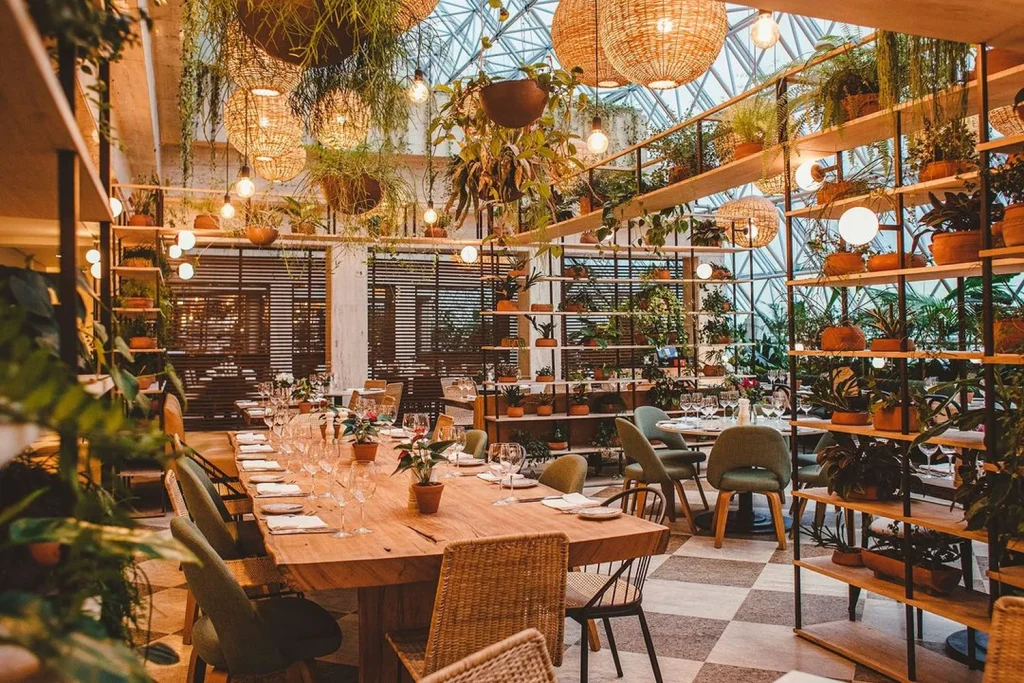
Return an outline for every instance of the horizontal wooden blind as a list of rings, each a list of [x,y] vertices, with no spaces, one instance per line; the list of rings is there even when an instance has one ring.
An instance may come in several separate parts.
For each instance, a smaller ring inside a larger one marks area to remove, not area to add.
[[[174,310],[170,323],[172,343],[168,355],[184,383],[189,407],[185,415],[187,429],[213,429],[237,426],[242,422],[233,402],[242,398],[256,398],[256,385],[279,372],[292,372],[297,378],[325,370],[326,319],[325,298],[325,265],[323,251],[285,252],[242,248],[233,250],[208,250],[199,257],[194,278],[185,282],[174,277],[168,282]]]

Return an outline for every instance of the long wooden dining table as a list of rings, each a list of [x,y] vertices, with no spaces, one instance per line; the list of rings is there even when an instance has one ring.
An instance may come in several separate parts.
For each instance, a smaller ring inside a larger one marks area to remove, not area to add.
[[[399,665],[384,636],[396,630],[429,626],[444,548],[451,541],[543,532],[564,532],[569,538],[569,565],[580,566],[663,553],[669,540],[669,528],[627,515],[604,521],[589,520],[554,510],[537,501],[501,507],[492,504],[502,493],[498,486],[474,476],[486,467],[461,467],[464,476],[444,479],[445,488],[438,513],[427,515],[408,509],[411,479],[407,472],[392,475],[398,462],[397,441],[385,439],[380,444],[376,461],[378,471],[376,491],[365,505],[365,524],[373,533],[337,539],[328,534],[270,534],[259,511],[263,502],[296,502],[299,498],[257,498],[249,480],[252,474],[240,470],[240,477],[252,501],[267,550],[294,590],[357,589],[358,604],[360,681],[369,683],[396,679]],[[332,499],[305,500],[306,514],[317,514],[331,527],[341,526],[341,511]],[[351,445],[342,442],[334,475],[339,481],[345,482],[351,460]],[[518,497],[532,499],[560,493],[543,485],[515,491]],[[358,517],[358,504],[348,496],[347,527],[350,531]],[[308,493],[310,485],[309,475],[288,475]],[[322,492],[328,475],[321,472],[317,477],[318,493]],[[272,460],[279,454],[266,454]]]

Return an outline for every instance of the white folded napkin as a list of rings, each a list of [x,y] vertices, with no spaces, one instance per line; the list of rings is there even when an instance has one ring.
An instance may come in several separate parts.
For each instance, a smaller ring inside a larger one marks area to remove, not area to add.
[[[242,470],[249,472],[268,471],[273,471],[282,469],[279,463],[275,460],[253,459],[255,460],[245,460],[240,462]]]
[[[602,505],[602,501],[589,498],[579,493],[564,494],[561,498],[543,500],[542,504],[548,507],[559,510],[567,510],[588,507],[594,507]]]
[[[406,438],[408,435],[406,431],[400,428],[389,428],[380,430],[380,432],[382,435],[394,438]]]
[[[295,484],[271,483],[258,483],[256,486],[257,495],[264,496],[297,496],[302,494],[301,488]]]
[[[253,407],[246,409],[247,414],[251,417],[262,417],[265,413],[265,408]]]
[[[263,443],[265,444],[240,444],[238,449],[240,453],[267,453],[275,451],[272,445]]]
[[[318,516],[314,515],[268,515],[265,519],[269,530],[298,529],[313,529],[324,528],[328,525]]]
[[[483,480],[491,483],[495,483],[499,481],[498,477],[494,473],[490,472],[484,472],[477,474],[477,477]],[[513,479],[520,479],[524,478],[524,475],[517,473],[513,475]],[[507,481],[508,477],[503,477],[504,480]]]
[[[261,460],[266,458],[275,453],[274,451],[269,451],[265,453],[236,453],[235,459],[238,461],[244,461]]]
[[[235,434],[236,441],[241,444],[255,444],[267,442],[267,436],[265,433],[255,432],[240,432]]]

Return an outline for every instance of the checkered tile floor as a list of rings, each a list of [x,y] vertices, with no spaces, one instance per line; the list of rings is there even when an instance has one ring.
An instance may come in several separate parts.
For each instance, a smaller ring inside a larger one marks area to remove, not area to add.
[[[654,558],[644,592],[644,605],[665,683],[756,683],[774,681],[788,671],[797,670],[842,681],[880,682],[887,678],[795,636],[792,550],[780,551],[770,536],[740,538],[728,536],[722,549],[714,549],[710,536],[689,536],[682,521],[672,525],[672,535],[667,554]],[[159,683],[185,681],[189,650],[181,641],[185,599],[184,578],[175,565],[153,560],[141,566],[152,588],[149,624],[151,642],[163,643],[180,655],[179,663],[171,665],[148,664],[150,673]],[[609,649],[590,654],[590,682],[623,681],[643,683],[654,680],[637,619],[623,618],[611,621],[625,676],[617,680]],[[339,620],[344,636],[340,651],[318,664],[317,680],[345,682],[357,680],[357,636],[354,594],[342,591],[306,595],[328,609]],[[803,575],[803,623],[812,624],[847,619],[847,585],[806,571]],[[904,609],[898,603],[869,594],[862,595],[857,606],[857,618],[902,640]],[[575,622],[567,621],[565,654],[558,681],[578,682],[580,631]],[[962,627],[935,615],[925,614],[922,646],[942,653],[945,637]],[[604,496],[614,493],[614,481],[588,486],[586,494]],[[166,528],[167,518],[142,520],[145,525]],[[694,490],[687,493],[695,512],[701,505]],[[981,555],[975,576],[983,576],[986,558]],[[822,554],[804,543],[804,555]]]

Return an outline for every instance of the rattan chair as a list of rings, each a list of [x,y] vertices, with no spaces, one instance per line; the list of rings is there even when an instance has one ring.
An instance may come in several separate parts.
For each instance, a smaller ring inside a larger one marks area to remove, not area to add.
[[[384,390],[387,388],[387,384],[386,380],[366,380],[364,383],[364,390]]]
[[[435,428],[431,438],[435,441],[443,440],[449,434],[452,427],[454,427],[454,419],[452,416],[444,414],[440,414],[435,425]]]
[[[564,632],[568,537],[562,533],[546,533],[452,542],[445,548],[429,631],[423,630],[389,633],[387,638],[405,670],[417,681],[482,649],[527,628],[535,628],[543,635],[554,664],[560,665]]]
[[[602,619],[618,676],[622,678],[623,674],[610,622],[612,617],[638,616],[655,679],[659,683],[662,678],[653,643],[642,607],[642,593],[650,563],[651,555],[587,567],[582,571],[571,571],[567,577],[566,616],[579,623],[585,630],[588,620]],[[625,512],[662,525],[666,515],[664,497],[657,490],[647,487],[636,487],[622,492],[606,500],[604,506],[620,505]],[[588,648],[586,641],[579,644],[580,654],[580,682],[585,683],[588,679]]]
[[[356,410],[359,401],[361,397],[359,391],[353,391],[350,397],[349,405],[347,406],[349,410],[354,411]]]
[[[422,683],[556,683],[556,676],[542,635],[535,629],[528,629],[469,656],[422,679]]]
[[[404,389],[404,384],[400,382],[388,383],[385,389],[386,396],[392,396],[395,400],[396,417],[401,406],[401,401]]]
[[[1024,648],[1021,643],[1024,639],[1024,598],[1005,596],[998,599],[995,603],[987,651],[987,656],[983,679],[983,683],[1015,683],[1020,681],[1024,667]]]

